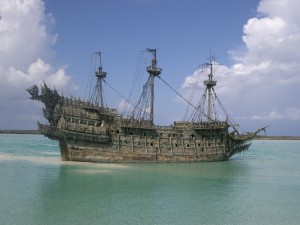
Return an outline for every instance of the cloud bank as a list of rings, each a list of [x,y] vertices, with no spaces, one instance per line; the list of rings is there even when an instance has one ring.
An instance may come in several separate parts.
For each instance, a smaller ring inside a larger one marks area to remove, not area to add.
[[[38,102],[32,104],[26,89],[34,84],[40,84],[44,81],[51,87],[55,86],[58,91],[71,92],[77,88],[72,82],[71,78],[67,75],[64,67],[58,68],[50,64],[55,55],[53,47],[57,39],[57,35],[51,32],[51,28],[54,24],[54,20],[51,14],[46,14],[44,4],[41,0],[0,0],[0,101],[0,129],[21,129],[25,127],[34,129],[36,120],[42,120],[41,113],[41,106]]]
[[[300,102],[297,97],[300,96],[300,30],[300,15],[298,12],[300,5],[300,1],[296,0],[261,0],[257,9],[257,16],[249,19],[244,26],[242,39],[244,44],[244,51],[231,50],[230,54],[235,62],[232,66],[225,66],[219,71],[217,76],[218,84],[216,88],[220,98],[225,101],[230,113],[233,117],[245,120],[244,123],[252,123],[256,121],[257,124],[268,123],[273,123],[276,121],[286,122],[286,129],[282,126],[282,132],[278,131],[278,134],[288,132],[288,125],[300,126]],[[186,78],[182,86],[182,91],[187,92],[197,77],[196,73]],[[299,130],[297,135],[300,135]]]

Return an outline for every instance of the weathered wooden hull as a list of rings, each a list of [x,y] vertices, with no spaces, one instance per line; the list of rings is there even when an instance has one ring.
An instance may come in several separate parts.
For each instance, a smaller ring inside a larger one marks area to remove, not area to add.
[[[218,142],[214,139],[202,138],[204,139],[189,138],[181,137],[182,138],[172,137],[165,138],[161,137],[136,136],[132,135],[128,136],[116,135],[111,139],[99,138],[97,139],[84,134],[74,133],[71,134],[62,132],[63,131],[58,132],[52,129],[47,128],[40,124],[40,132],[51,139],[58,140],[59,142],[62,160],[67,161],[103,162],[190,162],[213,161],[220,161],[227,160],[230,150],[225,142],[222,143]],[[163,129],[158,131],[163,132]]]
[[[190,128],[184,127],[183,128],[168,126],[170,127],[160,127],[151,130],[123,128],[123,132],[114,132],[114,134],[109,135],[91,134],[61,129],[39,124],[39,128],[40,132],[51,139],[58,140],[59,142],[62,160],[67,161],[110,162],[190,162],[213,161],[221,161],[229,159],[232,155],[248,149],[251,144],[247,141],[234,141],[228,134],[226,126],[218,126],[203,127],[198,126]]]
[[[172,152],[168,150],[164,149],[159,150],[155,147],[141,147],[137,149],[131,151],[127,148],[123,148],[113,144],[100,144],[80,142],[75,141],[71,140],[59,140],[62,160],[67,161],[97,162],[189,162],[212,161],[220,161],[227,160],[226,154],[219,152],[206,152],[196,151],[177,149]]]
[[[170,126],[151,126],[136,124],[122,118],[117,118],[111,123],[104,126],[95,126],[91,128],[90,118],[84,117],[85,111],[81,109],[76,110],[72,109],[70,114],[74,117],[69,119],[67,114],[59,126],[52,126],[39,124],[39,129],[41,133],[50,138],[59,141],[62,160],[70,161],[109,162],[190,162],[213,161],[221,161],[229,159],[233,155],[249,148],[248,140],[240,139],[234,141],[234,136],[228,134],[228,125],[226,122],[210,123],[205,122],[196,124],[183,122],[177,122]],[[101,124],[101,119],[94,119],[91,124]],[[74,115],[78,114],[77,118]]]

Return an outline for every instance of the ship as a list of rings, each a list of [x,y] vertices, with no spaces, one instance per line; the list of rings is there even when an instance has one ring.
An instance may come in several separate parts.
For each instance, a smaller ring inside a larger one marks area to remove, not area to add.
[[[220,161],[228,160],[234,155],[249,149],[252,140],[259,132],[264,131],[266,127],[258,129],[254,132],[240,132],[237,127],[228,116],[220,119],[214,112],[215,102],[220,102],[215,92],[217,82],[214,78],[213,66],[216,58],[212,57],[204,65],[209,71],[203,87],[204,93],[199,99],[199,103],[194,105],[162,79],[161,75],[162,69],[157,66],[157,49],[148,49],[144,50],[151,56],[151,61],[146,68],[148,78],[144,85],[140,97],[129,115],[121,115],[117,109],[104,105],[103,94],[103,84],[106,80],[107,74],[102,68],[101,55],[99,51],[100,64],[95,73],[96,83],[94,87],[96,99],[83,100],[72,97],[65,97],[54,88],[49,88],[45,82],[39,88],[36,84],[27,89],[31,99],[41,101],[44,105],[43,114],[50,124],[42,124],[38,122],[38,130],[45,136],[59,142],[61,157],[63,161],[97,162],[187,162]],[[193,110],[188,119],[177,121],[168,126],[159,126],[154,123],[154,81],[158,77],[187,102],[187,106]]]

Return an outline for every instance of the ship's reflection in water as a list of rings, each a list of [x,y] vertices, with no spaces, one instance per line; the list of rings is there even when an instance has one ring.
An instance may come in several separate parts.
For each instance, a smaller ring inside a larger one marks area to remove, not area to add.
[[[231,162],[209,163],[185,163],[175,164],[171,163],[121,164],[65,163],[60,166],[56,181],[45,180],[40,188],[42,196],[38,198],[42,200],[39,215],[43,217],[43,221],[50,221],[58,223],[66,220],[66,215],[73,215],[67,220],[80,224],[88,222],[94,224],[137,224],[183,224],[188,220],[192,225],[199,221],[213,221],[216,213],[225,216],[234,205],[238,178],[249,176],[246,165],[240,164],[240,160]],[[51,215],[62,215],[53,219]]]

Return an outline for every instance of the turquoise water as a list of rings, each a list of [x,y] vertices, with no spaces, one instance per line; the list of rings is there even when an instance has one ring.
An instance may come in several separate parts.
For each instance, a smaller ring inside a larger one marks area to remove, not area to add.
[[[10,135],[0,134],[0,224],[39,224],[43,225],[52,224],[150,224],[245,224],[279,224],[300,224],[300,141],[254,141],[249,151],[224,162],[194,163],[186,163],[108,164],[65,162],[60,161],[59,148],[57,142],[45,138],[39,135]]]

